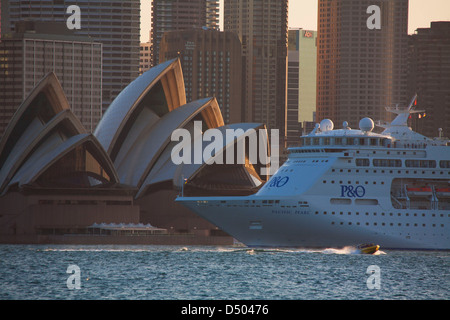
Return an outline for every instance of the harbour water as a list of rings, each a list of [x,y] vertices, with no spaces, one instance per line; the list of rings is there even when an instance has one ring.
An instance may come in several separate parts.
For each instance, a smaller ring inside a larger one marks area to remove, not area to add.
[[[375,255],[359,254],[354,248],[314,250],[296,249],[254,249],[230,246],[226,247],[204,246],[187,247],[175,246],[141,246],[35,245],[0,245],[0,300],[203,300],[373,300],[448,300],[450,296],[450,251],[382,251]]]

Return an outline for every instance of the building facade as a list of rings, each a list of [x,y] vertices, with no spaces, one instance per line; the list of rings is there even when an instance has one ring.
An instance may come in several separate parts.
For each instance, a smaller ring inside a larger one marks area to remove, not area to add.
[[[86,37],[70,34],[56,34],[40,33],[36,23],[31,22],[23,24],[19,28],[25,28],[22,32],[11,34],[3,38],[0,44],[0,135],[3,133],[17,108],[41,79],[49,72],[54,72],[61,83],[74,113],[88,131],[93,132],[102,115],[102,44]],[[48,31],[52,27],[52,23],[46,23],[44,27]]]
[[[162,62],[179,57],[182,65],[187,101],[192,101],[203,98],[214,96],[217,100],[222,112],[225,124],[242,122],[242,79],[241,75],[242,63],[241,44],[235,33],[215,30],[191,29],[192,30],[165,32],[160,45],[160,58]]]
[[[292,146],[298,143],[301,131],[298,114],[299,114],[299,59],[298,40],[299,30],[289,30],[288,51],[288,66],[287,89],[287,119],[286,123],[287,131],[286,140],[287,146]]]
[[[140,15],[140,0],[121,1],[117,0],[105,1],[97,0],[93,1],[83,0],[78,1],[64,0],[42,0],[38,2],[31,0],[2,0],[2,33],[8,33],[15,30],[15,24],[20,21],[29,20],[44,22],[59,22],[59,29],[67,29],[67,23],[72,14],[67,12],[69,5],[77,5],[80,9],[80,29],[72,29],[76,34],[88,36],[95,41],[103,44],[102,109],[103,113],[113,100],[122,90],[127,85],[139,75]]]
[[[299,105],[298,120],[302,125],[302,131],[305,131],[310,123],[315,121],[316,105],[316,89],[317,67],[317,31],[300,29],[299,32]]]
[[[1,27],[2,13],[1,14],[2,8],[2,3],[0,0],[0,42],[1,40],[1,36],[2,32]]]
[[[287,145],[295,145],[299,143],[299,137],[309,131],[309,129],[314,127],[315,116],[316,112],[316,84],[317,54],[317,31],[307,30],[300,28],[289,30],[288,59],[287,119]]]
[[[266,1],[252,0],[224,0],[224,30],[236,32],[242,44],[243,60],[244,101],[245,121],[264,123],[271,129],[279,129],[280,137],[285,138],[286,134],[287,56],[288,20],[288,1],[270,0]]]
[[[328,117],[340,126],[346,120],[350,126],[357,127],[360,119],[364,117],[370,117],[376,120],[391,121],[391,115],[384,109],[388,106],[405,105],[411,98],[406,96],[407,84],[407,75],[406,70],[407,56],[408,0],[381,0],[371,1],[365,0],[353,1],[339,0],[335,1],[319,0],[318,4],[317,71],[317,122]]]
[[[145,43],[141,43],[140,46],[140,58],[139,73],[140,75],[144,72],[150,69],[151,61],[151,45],[150,41]]]
[[[159,54],[160,43],[165,32],[172,31],[179,31],[194,28],[218,29],[219,25],[219,0],[152,0],[152,27],[150,39],[152,46],[152,67],[160,63]]]
[[[444,22],[432,22],[430,28],[423,28],[417,29],[415,33],[409,37],[410,61],[409,78],[409,93],[411,96],[417,93],[417,108],[425,111],[423,113],[414,115],[412,119],[412,128],[416,131],[428,137],[437,137],[439,134],[438,130],[442,127],[444,136],[450,136],[450,21]]]

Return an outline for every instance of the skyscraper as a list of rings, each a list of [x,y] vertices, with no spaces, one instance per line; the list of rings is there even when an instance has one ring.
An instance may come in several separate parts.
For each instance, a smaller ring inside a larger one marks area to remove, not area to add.
[[[444,136],[450,136],[450,21],[443,22],[432,22],[430,28],[421,28],[416,30],[415,34],[411,35],[409,43],[410,49],[409,95],[411,96],[417,93],[417,109],[424,109],[424,113],[420,113],[412,116],[412,126],[414,130],[428,137],[437,137],[439,134],[438,129],[442,127]]]
[[[299,32],[299,104],[298,120],[302,123],[303,130],[305,130],[308,122],[312,122],[315,120],[316,106],[316,89],[317,67],[317,31],[300,29]]]
[[[299,29],[295,30],[289,30],[288,35],[288,65],[287,88],[287,103],[286,140],[287,146],[291,146],[297,144],[299,140],[299,136],[301,135],[301,131],[298,114],[299,112],[299,48],[298,44],[299,36]]]
[[[150,41],[145,43],[141,43],[140,46],[140,62],[139,73],[141,74],[146,71],[150,69],[151,57],[151,45]]]
[[[140,0],[121,1],[117,0],[104,1],[100,0],[80,0],[76,1],[66,0],[42,0],[38,1],[28,0],[2,0],[2,20],[6,17],[5,21],[2,25],[2,32],[7,33],[15,30],[15,25],[17,21],[30,20],[45,22],[60,22],[60,28],[67,28],[67,21],[73,13],[67,11],[70,5],[77,5],[80,9],[80,29],[74,29],[75,34],[89,36],[95,41],[103,44],[103,63],[102,94],[103,112],[122,90],[127,85],[139,75],[140,15]]]
[[[17,24],[17,32],[10,34],[0,42],[0,136],[2,135],[16,110],[26,98],[35,86],[50,72],[55,73],[66,93],[73,112],[88,131],[93,132],[102,115],[101,95],[102,91],[101,85],[102,79],[102,43],[94,42],[91,38],[73,34],[66,29],[58,30],[58,23],[41,23],[30,21],[24,21]]]
[[[406,68],[407,56],[408,0],[359,0],[355,1],[343,0],[330,1],[326,0],[318,0],[318,29],[317,48],[318,52],[317,75],[317,121],[327,118],[332,119],[339,128],[344,121],[348,121],[350,126],[357,127],[361,118],[370,117],[376,120],[390,120],[391,115],[385,110],[385,106],[405,105],[409,99],[406,95],[407,79]]]
[[[243,77],[245,100],[245,121],[265,123],[269,129],[279,129],[281,138],[286,137],[286,106],[287,56],[288,20],[288,1],[270,0],[224,0],[224,30],[236,32],[242,44],[244,73]]]
[[[159,64],[159,45],[165,32],[170,31],[178,31],[196,28],[218,29],[219,23],[219,0],[152,0],[152,28],[151,32],[152,54],[152,66]]]
[[[313,129],[315,124],[316,102],[316,86],[317,46],[316,42],[317,32],[310,30],[298,29],[289,29],[288,62],[288,88],[287,93],[288,97],[287,110],[287,146],[298,144],[300,135]]]
[[[1,27],[2,13],[1,14],[2,8],[2,3],[0,0],[0,42],[1,40],[1,33],[2,35]]]
[[[242,122],[241,98],[242,92],[242,64],[241,44],[235,33],[226,31],[195,29],[190,30],[166,32],[160,44],[160,60],[163,62],[178,57],[180,58],[185,84],[187,102],[214,96],[217,100],[226,124]]]

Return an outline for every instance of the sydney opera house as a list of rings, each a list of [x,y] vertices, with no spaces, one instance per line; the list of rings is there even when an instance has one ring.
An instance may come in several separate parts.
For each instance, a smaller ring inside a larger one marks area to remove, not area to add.
[[[49,242],[94,242],[104,238],[97,236],[104,234],[121,234],[122,240],[131,238],[151,242],[152,237],[178,235],[211,238],[230,238],[216,227],[173,201],[180,193],[201,195],[248,194],[255,193],[268,178],[259,174],[262,165],[250,162],[247,149],[244,164],[211,164],[207,161],[176,164],[171,159],[172,149],[180,144],[170,138],[175,129],[185,129],[193,133],[195,124],[201,122],[202,132],[213,128],[223,132],[228,128],[240,128],[243,133],[230,143],[224,142],[221,152],[225,154],[241,140],[246,139],[245,132],[249,129],[265,129],[265,125],[249,123],[224,124],[220,108],[215,97],[186,102],[183,76],[179,59],[174,59],[155,66],[131,82],[110,105],[93,133],[89,133],[74,115],[57,77],[51,72],[41,80],[17,109],[0,142],[0,242],[44,243]],[[184,142],[206,147],[201,136],[192,134],[192,141]],[[128,238],[123,235],[142,235]]]

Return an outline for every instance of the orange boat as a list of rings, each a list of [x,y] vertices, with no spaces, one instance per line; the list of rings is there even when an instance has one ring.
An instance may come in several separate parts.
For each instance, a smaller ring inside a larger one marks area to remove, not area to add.
[[[428,196],[432,195],[432,188],[430,187],[420,187],[416,188],[407,188],[408,194],[414,196]]]
[[[380,246],[375,244],[371,244],[371,243],[369,244],[361,244],[357,246],[357,248],[361,253],[368,254],[373,254],[379,250]]]

